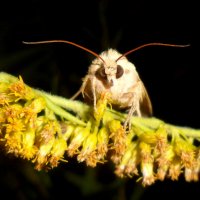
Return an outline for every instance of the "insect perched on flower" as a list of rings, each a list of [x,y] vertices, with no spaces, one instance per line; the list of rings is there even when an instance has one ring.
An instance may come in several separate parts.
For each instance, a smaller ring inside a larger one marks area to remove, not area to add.
[[[128,114],[126,119],[124,123],[124,129],[131,128],[131,122],[130,122],[132,115],[139,116],[152,116],[152,105],[148,94],[143,83],[140,78],[137,72],[135,66],[125,57],[129,54],[144,47],[149,46],[163,46],[184,47],[188,45],[179,45],[159,43],[149,43],[142,45],[127,52],[122,54],[113,49],[109,49],[103,52],[99,55],[96,53],[82,46],[72,42],[63,40],[49,40],[51,41],[25,42],[23,43],[27,44],[58,43],[66,43],[75,46],[84,50],[90,53],[96,57],[96,59],[94,59],[89,67],[88,74],[84,77],[82,86],[76,94],[71,99],[75,99],[81,92],[86,102],[93,104],[95,111],[96,109],[96,104],[101,95],[105,93],[109,93],[109,103],[115,108],[120,109],[124,109],[128,110]]]

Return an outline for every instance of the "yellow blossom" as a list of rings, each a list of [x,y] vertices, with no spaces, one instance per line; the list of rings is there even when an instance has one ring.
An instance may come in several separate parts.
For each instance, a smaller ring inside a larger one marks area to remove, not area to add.
[[[194,181],[198,181],[199,179],[199,168],[198,167],[188,168],[186,166],[185,171],[185,180],[189,182]]]
[[[38,170],[47,169],[48,163],[48,156],[51,151],[52,148],[55,140],[55,137],[52,137],[52,138],[48,140],[48,142],[40,144],[38,147],[38,150],[35,158],[32,160],[35,164],[35,168]]]
[[[41,112],[41,111],[45,109],[45,100],[41,97],[39,97],[37,98],[27,102],[23,108],[23,109],[20,115],[25,118],[25,123],[31,122],[34,123],[37,117],[37,114]]]
[[[115,173],[120,177],[128,176],[130,177],[134,175],[138,175],[137,165],[139,160],[138,159],[137,153],[137,149],[136,146],[138,145],[134,143],[130,143],[127,148],[123,155],[121,160],[120,162],[116,167]]]
[[[5,123],[6,119],[6,117],[3,109],[0,109],[0,124],[3,123]]]
[[[10,122],[7,123],[2,126],[5,126],[6,131],[6,135],[12,134],[14,131],[14,133],[17,132],[21,132],[25,130],[25,126],[23,122],[23,120],[14,118],[11,120],[10,118]]]
[[[177,157],[175,157],[172,161],[169,167],[169,177],[173,180],[178,180],[178,178],[182,171],[182,165],[180,159]]]
[[[7,97],[9,96],[4,93],[1,93],[0,91],[0,106],[4,106],[9,104],[11,101],[9,97]]]
[[[75,127],[74,125],[69,124],[62,122],[60,123],[62,135],[65,140],[65,141],[69,141],[68,140],[72,135],[74,131]]]
[[[91,125],[89,122],[86,127],[80,127],[78,126],[74,131],[67,150],[68,151],[68,155],[71,156],[72,156],[77,153],[79,148],[90,133]]]
[[[39,132],[35,133],[37,134],[36,143],[37,145],[44,144],[50,142],[48,141],[53,139],[51,138],[54,138],[56,133],[60,133],[61,131],[59,123],[56,121],[49,120],[42,128]]]
[[[113,142],[112,147],[112,148],[114,151],[111,157],[112,161],[117,164],[120,162],[122,155],[123,155],[126,148],[126,138],[127,136],[123,127],[120,122],[121,121],[115,120],[113,120],[108,124],[110,132],[111,132],[110,137]]]
[[[143,177],[142,183],[144,186],[149,185],[150,185],[155,182],[155,178],[153,170],[154,165],[154,161],[153,157],[151,153],[151,149],[150,145],[143,142],[140,142],[139,146],[140,150],[141,162],[141,170]]]
[[[23,80],[22,80],[21,76],[20,76],[18,81],[14,83],[12,83],[9,87],[10,92],[10,96],[17,101],[21,99],[28,100],[29,100],[33,99],[35,95],[31,88],[30,88],[24,84]]]
[[[16,120],[21,118],[20,115],[22,111],[22,106],[18,104],[12,104],[14,105],[5,106],[3,110],[4,114],[5,117],[7,122],[12,122]]]
[[[190,167],[185,167],[185,173],[184,171],[186,181],[199,181],[200,175],[199,177],[200,171],[200,150],[199,148],[196,152],[196,156],[195,163],[196,161],[195,165],[194,165]]]
[[[97,158],[100,160],[104,161],[106,155],[108,151],[109,135],[108,131],[106,127],[102,127],[99,131],[97,135]]]
[[[198,181],[200,170],[200,152],[199,147],[194,141],[199,141],[200,135],[200,130],[189,128],[176,126],[168,124],[161,120],[154,118],[133,117],[131,120],[132,126],[129,131],[125,131],[122,124],[127,115],[123,113],[107,108],[108,103],[112,103],[109,98],[109,93],[104,93],[98,97],[97,103],[93,106],[89,106],[79,101],[74,101],[31,88],[24,83],[21,77],[17,78],[5,73],[0,72],[0,144],[4,151],[17,157],[29,160],[35,164],[35,168],[39,170],[56,167],[60,161],[66,161],[65,152],[70,156],[76,156],[78,162],[84,162],[89,166],[95,167],[99,163],[112,160],[115,166],[115,174],[120,177],[126,177],[139,176],[144,186],[153,184],[157,180],[165,180],[166,176],[173,180],[177,180],[182,173],[187,181]]]
[[[190,168],[194,167],[195,163],[195,148],[196,150],[195,146],[194,146],[187,141],[179,137],[176,137],[174,143],[174,150],[176,154],[180,157],[182,162],[185,167]]]
[[[86,137],[84,141],[83,142],[82,147],[77,158],[78,161],[81,162],[86,161],[86,163],[88,166],[95,167],[97,162],[100,161],[97,158],[97,134],[95,133],[90,133],[87,138]]]
[[[153,171],[153,166],[154,168],[153,162],[141,162],[141,169],[143,177],[142,179],[142,183],[145,187],[146,186],[153,184],[155,181],[155,177]]]
[[[54,142],[51,150],[49,154],[49,158],[50,157],[48,161],[51,168],[56,167],[57,167],[58,164],[60,160],[65,160],[63,159],[64,155],[64,154],[67,149],[67,144],[64,138],[62,137],[57,137]]]
[[[96,109],[94,111],[94,117],[95,119],[97,124],[99,124],[99,123],[102,118],[106,108],[109,94],[107,93],[103,93],[100,98],[97,102]]]
[[[5,145],[6,151],[7,153],[11,153],[18,157],[20,154],[21,150],[21,146],[22,132],[13,131],[15,132],[10,132],[10,133],[5,135],[4,138]]]
[[[35,140],[35,130],[29,127],[26,131],[22,133],[21,148],[20,155],[22,158],[31,159],[35,156],[37,149],[35,145],[34,146]]]
[[[152,154],[151,153],[152,150],[150,145],[144,142],[140,142],[139,146],[140,150],[141,160],[145,162],[152,162],[153,158]]]
[[[164,179],[166,176],[170,165],[175,155],[175,153],[174,153],[172,145],[168,145],[165,150],[166,151],[162,152],[162,155],[161,153],[157,159],[156,157],[156,160],[158,164],[157,174],[156,175],[159,180],[164,180]]]

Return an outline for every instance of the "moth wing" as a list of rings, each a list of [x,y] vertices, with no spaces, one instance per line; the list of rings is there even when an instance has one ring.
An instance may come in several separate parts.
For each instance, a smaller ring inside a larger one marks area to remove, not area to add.
[[[152,116],[153,111],[151,101],[149,97],[148,93],[143,83],[142,82],[141,80],[142,95],[141,99],[140,100],[140,107],[141,115],[144,116],[148,117]]]

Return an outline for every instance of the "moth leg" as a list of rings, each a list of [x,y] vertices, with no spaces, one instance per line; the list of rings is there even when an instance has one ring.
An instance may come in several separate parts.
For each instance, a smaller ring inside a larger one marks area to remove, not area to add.
[[[127,116],[123,126],[124,126],[124,130],[127,130],[128,127],[128,132],[131,128],[131,118],[136,109],[134,104],[133,104],[130,109]]]
[[[80,94],[82,90],[82,88],[81,88],[69,99],[73,100],[77,98]]]
[[[140,107],[139,98],[137,93],[132,93],[132,104],[129,111],[126,119],[124,123],[124,129],[126,130],[128,126],[128,132],[131,128],[131,119],[134,113],[135,113],[135,115],[140,117],[142,116],[141,114]]]
[[[80,88],[70,99],[73,100],[79,96],[80,94],[81,92],[83,97],[84,97],[84,93],[87,82],[89,78],[89,76],[86,76],[83,80],[83,82]]]
[[[93,76],[87,75],[83,80],[82,86],[80,88],[70,99],[74,100],[81,92],[84,99],[85,94],[85,90],[88,83],[89,80],[91,83],[91,88],[92,92],[91,90],[93,97],[93,102],[94,110],[96,110],[96,91],[95,87],[96,85],[95,78]],[[86,94],[87,96],[87,93]]]
[[[96,97],[96,91],[95,87],[96,83],[94,78],[92,76],[91,79],[91,85],[92,89],[93,101],[94,110],[96,111],[97,98]]]

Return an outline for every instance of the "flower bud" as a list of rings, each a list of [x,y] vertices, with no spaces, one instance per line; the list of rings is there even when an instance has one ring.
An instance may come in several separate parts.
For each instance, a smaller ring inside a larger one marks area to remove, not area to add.
[[[95,167],[97,162],[98,162],[97,155],[97,134],[93,133],[90,133],[87,138],[83,141],[82,148],[77,158],[78,161],[81,162],[86,161],[86,163],[88,166]]]

